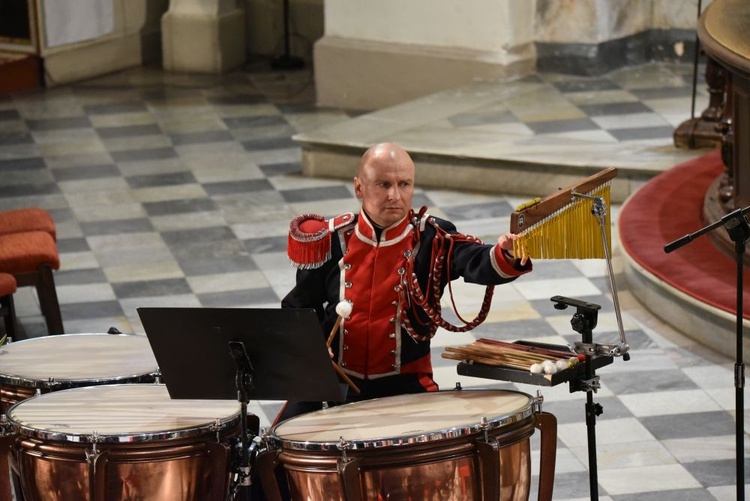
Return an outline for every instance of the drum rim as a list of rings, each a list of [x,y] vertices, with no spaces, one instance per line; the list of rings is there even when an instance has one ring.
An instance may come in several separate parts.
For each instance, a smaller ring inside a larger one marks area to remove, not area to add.
[[[70,389],[79,387],[109,385],[110,384],[132,384],[147,383],[160,377],[160,372],[157,368],[155,371],[138,374],[133,374],[102,378],[78,379],[60,379],[44,380],[30,379],[17,376],[9,377],[0,372],[0,386],[4,385],[20,387],[56,390]]]
[[[55,442],[63,442],[87,444],[118,444],[122,443],[137,444],[148,442],[160,442],[191,438],[205,435],[209,433],[219,433],[240,424],[241,414],[242,409],[238,409],[236,413],[224,418],[217,418],[213,422],[198,426],[194,426],[149,432],[120,434],[108,433],[94,435],[95,429],[90,433],[70,433],[44,430],[31,426],[22,424],[12,419],[11,414],[15,407],[44,396],[45,395],[37,395],[16,403],[9,408],[5,415],[7,426],[11,433],[24,438]],[[80,391],[89,390],[97,386],[89,386],[85,387],[74,388],[69,391]],[[131,387],[136,385],[125,384],[121,385],[107,385],[110,386],[118,386]],[[162,384],[145,384],[142,386],[166,386]]]
[[[64,378],[57,379],[53,376],[45,380],[39,379],[33,379],[0,371],[0,385],[11,385],[19,387],[51,389],[58,390],[86,386],[92,386],[108,384],[138,383],[147,378],[160,378],[160,371],[157,364],[153,370],[147,372],[124,374],[110,377],[90,378],[78,378],[74,379]],[[37,342],[48,339],[58,339],[72,337],[117,337],[142,338],[143,336],[126,333],[113,334],[103,333],[79,333],[77,334],[59,334],[52,337],[47,336],[15,341],[8,346],[24,343]]]
[[[512,413],[501,414],[487,419],[486,425],[480,422],[464,425],[460,427],[445,428],[422,433],[392,437],[379,437],[362,440],[349,440],[342,436],[348,450],[357,450],[388,447],[396,447],[447,440],[471,436],[484,431],[488,432],[524,421],[534,415],[534,397],[519,390],[489,390],[489,391],[511,393],[522,395],[528,398],[528,403]],[[335,442],[325,441],[295,440],[278,436],[277,429],[294,417],[272,427],[267,436],[267,440],[277,447],[288,450],[316,452],[341,450],[341,440]],[[415,395],[427,395],[437,393],[449,393],[454,391],[471,392],[488,391],[480,389],[462,389],[420,393]],[[391,396],[368,400],[367,402],[387,399]],[[360,404],[363,402],[352,402],[338,407]]]

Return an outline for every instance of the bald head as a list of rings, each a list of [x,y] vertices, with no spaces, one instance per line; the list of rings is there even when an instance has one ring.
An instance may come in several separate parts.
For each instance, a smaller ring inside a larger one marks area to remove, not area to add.
[[[363,155],[360,162],[359,171],[359,176],[363,176],[363,170],[369,167],[376,168],[384,168],[388,165],[395,166],[402,166],[411,169],[413,175],[414,165],[409,155],[400,145],[393,143],[381,143],[369,148]]]
[[[414,163],[406,151],[399,145],[392,143],[381,143],[370,148],[365,152],[360,162],[359,173],[354,179],[355,195],[362,200],[363,208],[372,221],[383,227],[387,227],[398,222],[406,216],[411,208],[414,185]]]

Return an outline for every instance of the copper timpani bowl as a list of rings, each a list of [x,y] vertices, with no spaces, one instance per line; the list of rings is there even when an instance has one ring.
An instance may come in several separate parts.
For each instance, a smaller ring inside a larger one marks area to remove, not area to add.
[[[19,479],[24,501],[64,501],[73,500],[110,501],[139,499],[201,501],[224,500],[230,490],[230,460],[234,440],[240,433],[240,404],[231,400],[171,400],[165,386],[152,384],[82,387],[49,393],[25,400],[10,408],[7,415],[14,437],[10,462]]]
[[[154,382],[158,374],[158,366],[147,338],[140,335],[89,333],[48,336],[15,342],[0,347],[0,415],[4,415],[11,406],[38,394],[78,387],[108,384]],[[0,428],[0,499],[11,499],[11,490],[7,457],[12,438]]]
[[[531,466],[530,439],[536,424],[533,398],[521,392],[498,390],[460,390],[396,396],[343,405],[289,419],[272,428],[267,438],[276,460],[284,466],[292,499],[297,500],[315,499],[338,500],[365,499],[446,499],[465,500],[482,499],[527,500],[530,489]],[[263,472],[265,490],[275,492],[276,487],[267,472]],[[259,458],[261,466],[267,462]]]

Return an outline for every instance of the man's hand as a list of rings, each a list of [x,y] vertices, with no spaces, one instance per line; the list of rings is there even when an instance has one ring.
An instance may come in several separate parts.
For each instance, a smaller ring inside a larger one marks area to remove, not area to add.
[[[513,250],[513,242],[519,238],[519,235],[511,233],[507,233],[502,235],[498,239],[498,246],[507,252],[512,256],[514,255]],[[520,265],[525,266],[529,258],[524,249],[522,249],[522,254],[520,258]]]

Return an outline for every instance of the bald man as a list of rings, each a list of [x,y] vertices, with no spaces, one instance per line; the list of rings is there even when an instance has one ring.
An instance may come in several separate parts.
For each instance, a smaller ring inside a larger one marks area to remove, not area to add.
[[[350,304],[352,313],[340,323],[332,345],[334,360],[362,391],[359,395],[349,392],[351,401],[402,394],[439,390],[431,375],[430,340],[439,326],[451,330],[469,330],[479,324],[486,316],[494,285],[509,283],[533,268],[526,256],[512,256],[514,234],[502,234],[494,245],[485,245],[472,236],[459,234],[451,222],[426,214],[426,206],[416,212],[412,208],[415,167],[408,153],[397,144],[384,143],[373,146],[364,153],[354,183],[355,196],[362,201],[359,214],[346,213],[330,219],[308,214],[295,218],[290,225],[288,255],[298,268],[295,286],[282,301],[282,307],[315,308],[325,333],[330,333],[337,319],[336,306],[344,300]],[[487,286],[483,314],[461,326],[451,326],[440,314],[440,298],[448,281],[461,277],[467,282]],[[286,409],[280,419],[320,407],[316,404]]]

